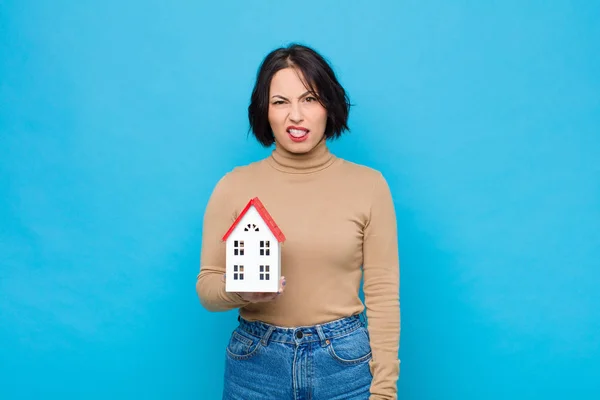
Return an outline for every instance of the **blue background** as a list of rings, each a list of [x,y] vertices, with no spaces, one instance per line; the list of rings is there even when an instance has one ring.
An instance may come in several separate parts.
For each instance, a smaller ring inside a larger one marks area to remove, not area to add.
[[[131,399],[219,399],[225,347],[236,313],[213,314],[201,309],[195,291],[203,211],[214,184],[228,169],[268,155],[247,133],[246,108],[258,64],[272,48],[297,41],[313,46],[329,58],[355,105],[351,113],[351,134],[330,145],[337,155],[381,170],[389,180],[397,209],[402,281],[401,399],[566,399],[591,400],[600,398],[600,28],[600,2],[534,1],[473,2],[459,1],[303,1],[37,1],[0,1],[0,399]]]

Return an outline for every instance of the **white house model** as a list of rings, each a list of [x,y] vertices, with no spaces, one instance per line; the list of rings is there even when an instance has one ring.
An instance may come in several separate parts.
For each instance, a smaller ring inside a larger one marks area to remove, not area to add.
[[[281,244],[286,240],[284,235],[259,199],[256,197],[251,199],[236,219],[222,239],[226,244],[226,292],[277,292],[279,288],[279,282],[281,275]]]

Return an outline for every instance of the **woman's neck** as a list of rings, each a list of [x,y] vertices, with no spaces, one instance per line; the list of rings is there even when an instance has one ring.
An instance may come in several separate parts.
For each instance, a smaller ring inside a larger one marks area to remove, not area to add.
[[[276,143],[275,148],[268,159],[271,166],[280,171],[290,173],[309,173],[318,171],[328,167],[335,161],[336,157],[327,148],[325,137],[315,147],[308,152],[304,153],[294,153],[287,150],[280,145]]]

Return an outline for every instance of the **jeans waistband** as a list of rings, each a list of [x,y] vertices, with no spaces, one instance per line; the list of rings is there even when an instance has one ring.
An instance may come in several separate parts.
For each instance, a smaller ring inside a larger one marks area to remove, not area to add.
[[[283,327],[273,325],[260,321],[250,321],[238,316],[239,324],[239,328],[251,335],[261,338],[264,345],[271,341],[294,344],[318,341],[325,343],[330,339],[347,334],[366,325],[360,314],[324,323],[311,326]]]

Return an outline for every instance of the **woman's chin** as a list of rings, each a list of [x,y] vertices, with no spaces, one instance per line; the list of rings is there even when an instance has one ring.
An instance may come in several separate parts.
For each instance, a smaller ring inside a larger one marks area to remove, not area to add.
[[[283,143],[278,143],[280,147],[283,147],[287,152],[296,154],[300,154],[309,152],[314,147],[311,143],[307,141],[303,142],[295,142],[288,140]]]

